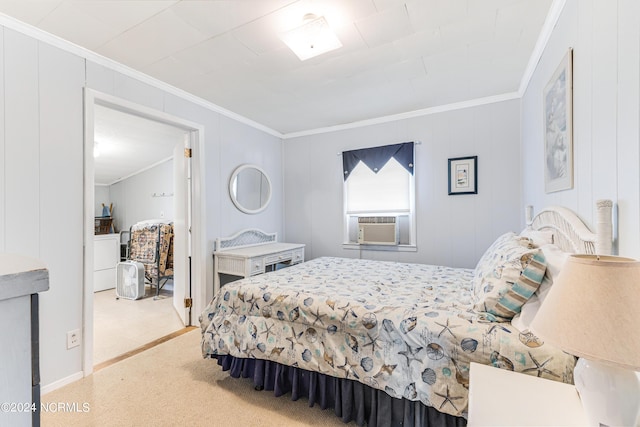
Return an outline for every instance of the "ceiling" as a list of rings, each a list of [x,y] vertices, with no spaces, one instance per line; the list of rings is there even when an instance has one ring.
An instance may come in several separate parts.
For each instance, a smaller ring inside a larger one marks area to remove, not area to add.
[[[94,108],[94,140],[100,155],[94,158],[94,173],[96,185],[110,185],[143,171],[172,158],[174,149],[179,144],[183,148],[186,131],[169,125],[112,109],[96,104]]]
[[[493,96],[517,92],[553,0],[168,0],[0,0],[0,12],[137,70],[265,126],[284,136],[303,132]],[[307,12],[325,17],[343,44],[342,48],[302,62],[281,41],[277,34],[298,26]]]

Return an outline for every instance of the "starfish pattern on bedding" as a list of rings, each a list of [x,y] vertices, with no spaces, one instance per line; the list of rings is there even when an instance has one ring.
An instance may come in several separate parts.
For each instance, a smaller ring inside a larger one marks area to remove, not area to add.
[[[458,400],[463,398],[461,397],[463,396],[453,397],[449,394],[449,388],[447,385],[446,390],[446,394],[443,394],[436,392],[433,393],[443,398],[445,398],[438,409],[442,409],[447,402],[457,411],[458,411],[458,409],[453,402],[454,400]]]
[[[246,302],[250,304],[249,312],[252,312],[254,308],[254,307],[259,310],[260,308],[257,303],[259,299],[252,294],[250,298]]]
[[[335,367],[342,370],[345,372],[345,378],[349,378],[349,374],[351,373],[356,379],[359,378],[355,372],[355,368],[359,365],[357,363],[355,364],[350,364],[348,361],[347,357],[345,355],[345,362],[343,365],[337,366]]]
[[[438,322],[433,322],[435,323],[443,328],[438,335],[438,338],[442,337],[441,336],[445,331],[450,333],[453,337],[453,338],[457,339],[456,335],[453,333],[451,329],[454,328],[461,326],[459,325],[449,325],[449,318],[447,318],[445,323],[444,325]]]
[[[303,332],[297,333],[293,327],[291,327],[292,335],[293,336],[287,337],[285,339],[291,343],[291,349],[293,350],[296,344],[302,345],[299,340],[300,336],[302,336]]]
[[[235,305],[235,301],[232,306],[229,307],[231,311],[230,314],[230,315],[237,314],[235,315],[239,314],[238,312],[239,306]]]
[[[264,323],[264,326],[265,330],[260,333],[262,334],[266,334],[266,338],[267,340],[269,339],[269,335],[275,333],[271,330],[275,327],[275,323],[270,326],[268,326],[266,321],[262,323]]]
[[[381,349],[382,349],[381,345],[377,343],[379,337],[373,338],[368,332],[367,334],[368,339],[369,337],[370,342],[367,343],[362,345],[362,348],[369,346],[372,346],[372,353],[375,353],[376,347],[377,346]]]
[[[545,365],[551,361],[554,357],[551,357],[542,363],[539,363],[530,352],[528,352],[529,356],[533,362],[537,367],[528,368],[523,370],[522,373],[533,371],[537,371],[537,377],[541,377],[542,373],[546,373],[555,377],[559,378],[559,376],[545,367]]]
[[[322,317],[326,317],[326,314],[320,314],[319,312],[319,308],[317,308],[316,311],[316,313],[311,312],[311,315],[315,318],[312,324],[312,326],[315,326],[316,322],[320,322],[320,324],[324,326],[324,322],[322,321]]]
[[[411,361],[420,361],[420,360],[417,356],[417,355],[423,348],[424,347],[419,347],[413,348],[407,344],[405,343],[407,347],[407,349],[403,351],[398,352],[399,355],[403,355],[406,359],[408,368],[410,365]]]

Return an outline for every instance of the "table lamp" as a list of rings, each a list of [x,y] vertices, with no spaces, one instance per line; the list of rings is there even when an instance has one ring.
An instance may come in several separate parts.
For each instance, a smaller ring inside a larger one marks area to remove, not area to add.
[[[614,256],[582,255],[571,255],[567,259],[558,277],[554,282],[531,325],[532,331],[545,341],[579,358],[574,370],[574,382],[590,424],[596,426],[636,426],[639,420],[640,408],[640,381],[635,371],[640,370],[640,262],[633,259]]]

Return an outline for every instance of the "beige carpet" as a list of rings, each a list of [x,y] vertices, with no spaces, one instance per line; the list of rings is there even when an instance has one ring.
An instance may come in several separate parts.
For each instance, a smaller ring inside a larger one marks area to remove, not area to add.
[[[232,379],[212,359],[202,359],[200,351],[200,329],[195,329],[185,334],[124,360],[100,370],[88,377],[42,396],[44,406],[58,405],[73,409],[40,414],[43,427],[64,426],[249,426],[346,426],[334,414],[332,410],[321,410],[317,405],[310,409],[306,400],[290,401],[290,394],[277,398],[269,391],[256,392],[250,379]]]
[[[94,366],[183,328],[184,326],[173,306],[172,291],[165,289],[161,290],[159,299],[154,300],[155,290],[151,290],[147,287],[147,297],[137,300],[117,299],[114,289],[94,293]]]

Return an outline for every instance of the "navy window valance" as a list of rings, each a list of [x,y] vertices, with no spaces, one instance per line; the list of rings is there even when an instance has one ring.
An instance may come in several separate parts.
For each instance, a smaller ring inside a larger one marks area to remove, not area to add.
[[[358,163],[361,161],[375,173],[377,173],[393,156],[409,173],[413,174],[414,164],[414,142],[407,142],[397,144],[354,150],[342,152],[343,164],[344,178],[345,182]]]

